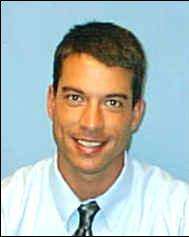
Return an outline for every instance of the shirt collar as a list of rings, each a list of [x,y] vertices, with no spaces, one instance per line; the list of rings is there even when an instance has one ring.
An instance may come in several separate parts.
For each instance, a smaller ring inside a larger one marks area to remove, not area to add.
[[[109,228],[115,230],[114,226],[116,223],[115,224],[115,219],[119,219],[119,215],[120,217],[122,210],[123,212],[122,206],[127,200],[128,199],[130,195],[132,178],[133,174],[133,170],[131,162],[127,155],[127,152],[125,152],[124,166],[119,176],[113,185],[103,194],[97,197],[96,200],[102,210]]]
[[[122,208],[121,204],[129,198],[129,194],[131,189],[131,184],[132,180],[133,172],[131,161],[127,156],[127,152],[125,152],[124,166],[119,176],[113,185],[103,194],[95,198],[101,209],[102,213],[109,228],[113,230],[115,222],[112,220],[118,219],[121,212],[122,212]],[[73,214],[77,209],[81,203],[79,199],[74,193],[66,182],[63,178],[57,166],[57,155],[55,155],[53,164],[52,165],[50,173],[50,181],[56,206],[63,220],[66,225],[68,224],[69,220]],[[84,202],[91,201],[88,200]]]
[[[66,223],[67,223],[69,219],[73,212],[77,209],[81,202],[80,201],[78,197],[74,194],[72,190],[66,182],[65,180],[58,169],[57,155],[55,155],[54,158],[54,160],[51,167],[50,176],[50,180],[53,196],[53,197],[55,201],[56,207],[62,218],[65,224]]]

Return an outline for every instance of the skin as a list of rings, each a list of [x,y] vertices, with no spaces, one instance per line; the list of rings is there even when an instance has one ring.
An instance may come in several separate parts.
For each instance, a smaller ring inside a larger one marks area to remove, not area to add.
[[[58,168],[66,181],[80,200],[84,200],[95,197],[105,192],[115,181],[121,172],[124,160],[124,152],[128,145],[132,134],[138,126],[142,117],[144,109],[144,102],[142,99],[137,102],[133,108],[132,103],[132,83],[133,71],[118,67],[109,67],[87,54],[73,54],[67,57],[62,66],[62,71],[58,86],[57,93],[53,92],[53,87],[49,85],[47,104],[49,117],[52,121],[54,137],[57,145],[58,159]],[[87,147],[78,143],[78,139],[96,142],[100,142],[101,146],[93,147]]]

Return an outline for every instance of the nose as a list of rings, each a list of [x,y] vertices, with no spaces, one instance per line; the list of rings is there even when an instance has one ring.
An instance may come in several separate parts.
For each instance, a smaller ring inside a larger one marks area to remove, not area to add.
[[[97,132],[103,129],[104,125],[104,122],[103,113],[100,108],[97,102],[92,102],[87,105],[86,106],[83,111],[82,115],[80,119],[80,128],[86,130],[88,130],[90,132]]]

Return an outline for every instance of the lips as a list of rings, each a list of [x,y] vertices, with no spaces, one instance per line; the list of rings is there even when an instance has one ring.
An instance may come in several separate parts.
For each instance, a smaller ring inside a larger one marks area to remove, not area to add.
[[[76,148],[80,150],[83,153],[87,154],[91,154],[96,153],[101,151],[107,142],[108,141],[96,140],[88,138],[73,138],[75,142],[76,146]]]
[[[89,148],[102,146],[103,142],[94,141],[90,141],[82,139],[77,139],[79,140],[75,140],[81,145]]]

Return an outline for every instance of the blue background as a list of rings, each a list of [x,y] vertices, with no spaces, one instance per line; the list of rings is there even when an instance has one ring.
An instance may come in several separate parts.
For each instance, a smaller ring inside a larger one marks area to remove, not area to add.
[[[31,164],[41,159],[54,155],[55,147],[51,132],[51,124],[46,111],[46,94],[48,85],[52,82],[52,66],[54,50],[64,35],[73,25],[83,23],[94,20],[115,22],[133,31],[143,44],[148,58],[148,75],[145,98],[147,104],[146,113],[140,129],[133,137],[133,141],[130,152],[132,156],[148,163],[157,165],[179,178],[189,182],[189,25],[189,2],[151,2],[141,1],[131,2],[127,1],[123,2],[119,1],[98,2],[94,1],[66,2],[47,1],[9,2],[3,1],[1,5],[2,15],[2,64],[2,140],[2,177],[11,173],[21,166]]]

